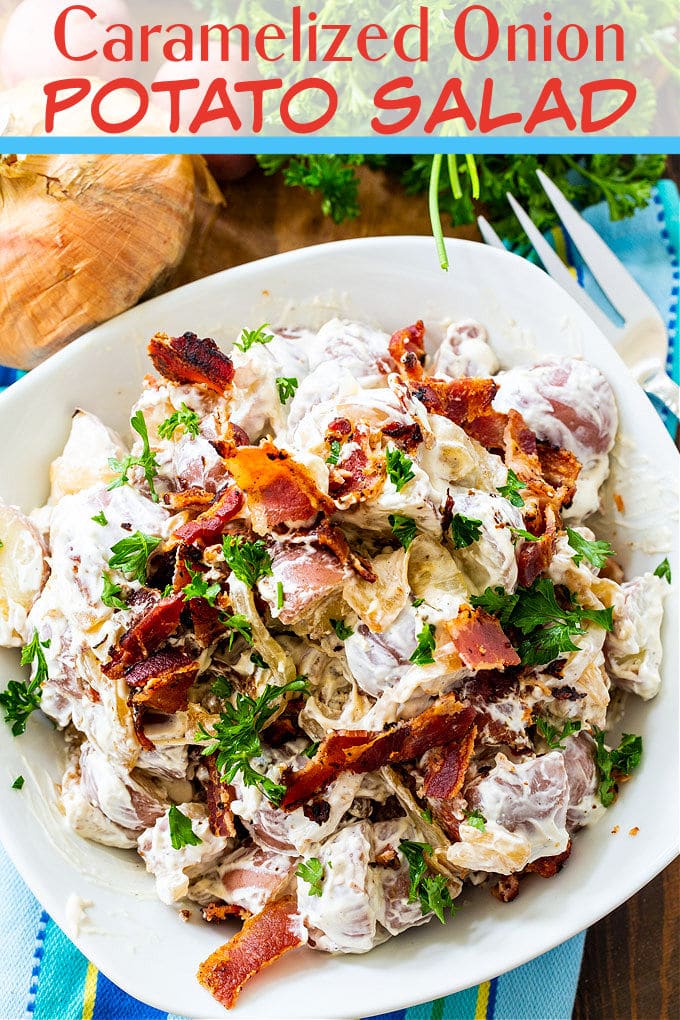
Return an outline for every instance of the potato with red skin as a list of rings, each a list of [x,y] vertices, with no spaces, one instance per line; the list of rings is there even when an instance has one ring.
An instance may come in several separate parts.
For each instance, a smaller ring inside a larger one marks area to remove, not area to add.
[[[101,53],[102,45],[110,38],[105,31],[108,25],[124,23],[129,24],[132,17],[126,0],[98,0],[96,7],[96,18],[92,19],[81,10],[70,15],[66,23],[66,41],[68,51],[76,56],[98,50],[97,55],[88,60],[71,60],[61,53],[55,43],[54,33],[57,16],[65,9],[66,4],[58,4],[51,0],[23,0],[9,17],[0,46],[0,73],[6,87],[12,88],[29,79],[58,79],[68,77],[94,76],[108,80],[118,76],[120,66],[107,60]]]

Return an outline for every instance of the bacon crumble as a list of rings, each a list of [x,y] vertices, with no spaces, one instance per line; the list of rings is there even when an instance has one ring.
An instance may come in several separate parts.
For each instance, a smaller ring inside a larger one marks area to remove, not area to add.
[[[178,384],[200,384],[223,396],[231,385],[234,375],[234,368],[231,359],[222,353],[213,339],[209,338],[200,339],[194,332],[187,332],[176,338],[164,333],[158,333],[149,341],[148,352],[156,370],[165,378]]]

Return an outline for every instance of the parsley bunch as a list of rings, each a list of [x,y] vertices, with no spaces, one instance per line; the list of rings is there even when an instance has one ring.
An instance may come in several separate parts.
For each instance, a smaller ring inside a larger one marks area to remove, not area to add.
[[[409,840],[402,840],[399,845],[399,849],[409,864],[410,885],[408,903],[420,901],[423,915],[433,911],[441,923],[445,924],[445,911],[449,910],[451,918],[458,910],[452,899],[444,876],[440,874],[430,874],[425,855],[433,854],[433,848],[430,844]]]
[[[28,719],[33,712],[40,707],[43,682],[48,679],[47,665],[43,649],[49,647],[50,641],[41,642],[36,629],[30,643],[23,648],[21,655],[21,665],[35,664],[34,677],[28,682],[10,680],[5,691],[0,692],[0,706],[4,712],[4,721],[11,727],[13,736],[19,736],[25,732]]]
[[[641,736],[624,733],[618,747],[608,751],[605,746],[605,732],[593,726],[592,734],[596,744],[596,762],[600,775],[600,782],[598,788],[599,797],[604,807],[610,807],[616,797],[616,786],[617,778],[629,776],[640,763],[642,757],[643,745]]]
[[[231,783],[239,772],[244,785],[257,787],[273,804],[279,804],[285,792],[285,787],[275,783],[251,766],[251,759],[259,757],[263,749],[259,734],[278,708],[278,701],[284,694],[307,691],[307,682],[305,677],[298,678],[280,687],[267,685],[256,700],[240,691],[235,695],[235,705],[227,702],[214,729],[214,733],[210,733],[201,725],[195,736],[197,742],[209,741],[202,751],[204,755],[217,754],[216,765],[224,782]]]
[[[128,454],[122,462],[114,458],[109,458],[109,466],[120,474],[108,486],[109,491],[130,484],[128,474],[131,468],[136,466],[142,468],[146,480],[150,490],[152,501],[158,502],[159,498],[154,486],[154,479],[158,473],[156,454],[151,451],[146,423],[142,411],[138,410],[133,416],[130,423],[132,427],[141,437],[143,444],[143,450],[141,456],[135,457]]]
[[[557,600],[554,582],[547,578],[540,578],[527,588],[519,587],[515,593],[508,593],[501,587],[487,588],[481,596],[471,596],[470,601],[473,606],[479,607],[496,616],[502,625],[515,627],[524,636],[517,649],[524,665],[530,666],[543,665],[551,662],[566,652],[578,651],[579,647],[572,639],[585,633],[584,622],[590,622],[608,631],[613,629],[613,608],[594,610],[580,606],[571,593],[564,589],[569,600],[569,608],[563,608]]]

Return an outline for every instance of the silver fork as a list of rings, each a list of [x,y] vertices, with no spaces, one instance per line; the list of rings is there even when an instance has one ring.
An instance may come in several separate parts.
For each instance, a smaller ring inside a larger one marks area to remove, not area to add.
[[[538,169],[537,176],[568,234],[604,293],[624,321],[622,327],[616,326],[585,292],[512,194],[507,194],[510,205],[530,240],[545,269],[581,306],[614,346],[634,378],[646,391],[659,399],[676,417],[680,416],[680,387],[666,374],[665,363],[668,347],[668,335],[663,321],[656,307],[618,258],[568,201],[552,181]],[[486,219],[480,216],[478,220],[479,229],[486,243],[503,248],[503,243]]]

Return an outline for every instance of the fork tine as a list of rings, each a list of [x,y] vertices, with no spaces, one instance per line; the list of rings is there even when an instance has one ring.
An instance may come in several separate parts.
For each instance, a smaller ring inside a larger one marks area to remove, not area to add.
[[[541,170],[536,170],[537,175],[542,186],[571,238],[605,295],[628,324],[647,316],[659,317],[656,307],[613,252],[567,200],[556,186]]]
[[[483,215],[477,217],[478,227],[484,241],[488,245],[505,250],[505,246],[499,236]]]
[[[619,330],[586,293],[569,271],[551,246],[513,195],[507,193],[508,200],[516,216],[526,233],[548,274],[554,279],[576,300],[605,335],[612,341],[618,336]]]

